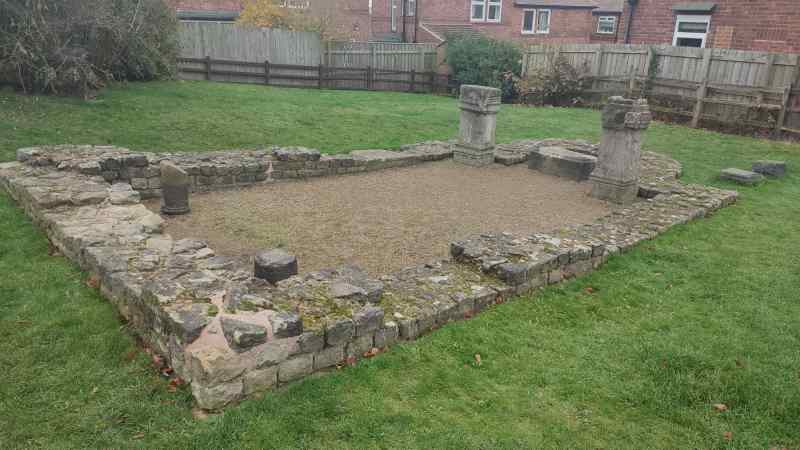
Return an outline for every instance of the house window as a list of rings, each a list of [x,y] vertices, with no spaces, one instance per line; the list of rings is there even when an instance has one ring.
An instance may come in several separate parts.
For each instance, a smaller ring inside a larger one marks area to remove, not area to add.
[[[471,0],[471,13],[470,20],[473,22],[501,22],[502,14],[502,6],[501,0]]]
[[[398,28],[397,24],[398,10],[398,0],[391,0],[390,4],[391,32],[397,32]]]
[[[416,0],[406,0],[406,16],[412,17],[415,15],[416,11]]]
[[[549,33],[550,29],[550,20],[551,14],[550,10],[538,10],[536,16],[537,17],[535,29],[537,33],[544,34]]]
[[[549,33],[550,25],[550,10],[545,10],[525,9],[523,11],[522,34],[544,34]]]
[[[684,47],[688,47],[705,48],[708,34],[710,27],[711,16],[689,15],[677,15],[676,23],[673,41],[673,46]]]
[[[616,32],[617,16],[601,16],[598,19],[597,34],[613,34]]]
[[[522,34],[533,34],[534,32],[535,19],[536,15],[536,11],[531,9],[525,9],[523,13]]]

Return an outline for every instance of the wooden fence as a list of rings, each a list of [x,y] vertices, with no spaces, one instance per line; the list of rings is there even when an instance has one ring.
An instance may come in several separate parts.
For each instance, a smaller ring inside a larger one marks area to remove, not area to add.
[[[178,67],[181,78],[303,87],[321,87],[339,89],[355,89],[438,92],[446,89],[448,79],[434,73],[437,60],[437,50],[434,44],[408,44],[361,42],[321,42],[318,34],[261,28],[243,27],[227,23],[199,22],[183,22],[181,26],[180,40],[182,49]]]
[[[731,126],[746,126],[800,134],[800,55],[741,51],[725,49],[702,49],[661,46],[609,45],[576,44],[553,46],[532,46],[526,50],[523,62],[524,75],[543,68],[557,55],[561,55],[573,66],[590,78],[591,86],[588,93],[597,96],[622,95],[647,97],[654,111],[686,119],[695,127],[705,120]]]
[[[369,67],[364,68],[342,67],[328,67],[322,64],[312,66],[281,64],[273,64],[269,61],[259,62],[248,62],[208,58],[179,58],[180,72],[185,78],[235,82],[259,83],[273,86],[337,89],[372,90],[385,90],[415,92],[447,92],[449,88],[449,77],[431,71],[425,72],[388,70]]]

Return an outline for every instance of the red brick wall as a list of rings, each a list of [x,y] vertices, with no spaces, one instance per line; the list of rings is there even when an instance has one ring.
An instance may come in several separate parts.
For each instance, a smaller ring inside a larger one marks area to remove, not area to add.
[[[597,25],[597,16],[591,13],[591,9],[585,8],[578,9],[550,8],[551,12],[550,32],[546,34],[522,34],[523,12],[525,8],[514,6],[513,0],[502,0],[501,23],[470,22],[470,0],[423,0],[421,4],[421,21],[427,23],[447,23],[470,24],[475,28],[494,38],[518,41],[528,43],[574,43],[603,42],[615,42],[616,36],[599,35],[595,32]]]
[[[711,15],[711,28],[706,46],[731,48],[745,50],[781,52],[800,52],[800,0],[716,0],[717,7]],[[673,5],[684,0],[640,0],[635,12],[631,29],[631,44],[672,44],[676,15],[671,9]],[[628,6],[626,1],[626,16]]]

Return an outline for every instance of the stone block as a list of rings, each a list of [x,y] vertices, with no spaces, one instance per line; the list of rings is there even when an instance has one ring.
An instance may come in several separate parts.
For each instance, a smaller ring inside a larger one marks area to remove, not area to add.
[[[327,325],[325,331],[325,338],[327,346],[335,346],[345,344],[353,338],[354,334],[354,322],[350,319],[341,319]]]
[[[597,159],[595,157],[571,151],[563,147],[555,146],[549,146],[545,147],[541,147],[529,154],[528,163],[530,169],[539,171],[543,173],[578,181],[583,181],[588,180],[595,167]]]
[[[745,170],[734,168],[730,168],[720,171],[720,178],[744,185],[756,185],[763,181],[764,177],[762,174]]]
[[[324,333],[312,332],[306,332],[301,334],[298,340],[298,344],[302,353],[313,353],[322,350],[325,344],[325,338]]]
[[[254,277],[262,279],[274,284],[298,274],[298,263],[296,257],[280,249],[271,249],[259,253],[255,256],[254,263]]]
[[[314,354],[303,354],[285,361],[279,365],[278,374],[278,379],[280,383],[286,383],[300,379],[312,373],[313,369]]]
[[[254,394],[270,390],[276,387],[277,385],[278,366],[273,366],[260,369],[256,369],[246,372],[243,378],[243,392],[245,396],[250,396]]]
[[[303,331],[303,322],[299,315],[285,312],[278,312],[270,317],[270,321],[272,328],[273,334],[275,338],[287,338],[301,335]]]
[[[373,345],[378,348],[382,349],[387,348],[395,344],[399,336],[399,326],[393,321],[389,321],[384,324],[384,327],[375,332]]]
[[[360,358],[365,353],[369,351],[373,348],[374,344],[373,336],[371,333],[370,335],[362,336],[355,338],[347,344],[346,349],[346,353],[348,357],[353,357]]]
[[[286,162],[295,162],[299,161],[303,162],[308,161],[317,161],[321,158],[321,154],[318,150],[301,147],[288,147],[286,148],[275,148],[272,153],[275,158],[279,161]]]
[[[366,306],[355,313],[353,318],[355,325],[355,336],[359,337],[372,334],[383,325],[384,313],[383,309],[375,306]]]
[[[785,161],[764,160],[755,161],[752,165],[752,171],[763,175],[775,177],[780,177],[784,176],[786,172],[787,164]]]
[[[268,335],[265,327],[247,322],[228,316],[223,316],[221,322],[223,332],[231,348],[239,352],[245,351],[253,347],[266,342]]]
[[[313,366],[314,370],[319,370],[335,366],[343,361],[344,361],[344,345],[336,345],[338,346],[329,347],[316,352],[314,356],[314,364]]]
[[[192,393],[199,407],[206,410],[218,410],[240,399],[243,393],[243,383],[241,379],[229,382],[210,386],[197,382],[191,382]]]
[[[473,149],[456,145],[453,154],[454,161],[458,163],[475,167],[485,167],[493,164],[495,158],[493,150],[491,148],[484,150]]]

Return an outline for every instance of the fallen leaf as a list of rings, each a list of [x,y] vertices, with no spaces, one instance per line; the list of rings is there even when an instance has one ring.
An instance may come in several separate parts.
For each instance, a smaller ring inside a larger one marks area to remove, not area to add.
[[[145,437],[145,433],[144,432],[140,432],[133,435],[133,439],[141,439]]]
[[[717,403],[712,405],[714,409],[715,409],[719,412],[724,412],[728,410],[728,406],[722,403]]]
[[[91,394],[92,395],[94,395],[99,391],[99,387],[96,386],[92,389]]]
[[[471,319],[473,317],[473,313],[468,311],[464,313],[464,319]]]
[[[348,356],[346,360],[347,365],[351,366],[351,367],[356,365],[357,363],[357,358],[353,355],[349,356]]]
[[[724,439],[728,441],[731,441],[733,436],[733,433],[729,431],[725,432],[723,434]]]
[[[589,286],[584,289],[586,293],[591,294],[595,293],[596,291],[593,287]]]
[[[364,353],[363,352],[363,357],[366,358],[371,358],[379,354],[380,353],[380,349],[374,347],[368,351]]]
[[[161,368],[163,365],[163,358],[157,354],[153,354],[152,357],[152,363],[154,367]]]
[[[475,361],[475,365],[480,366],[482,365],[482,362],[481,355],[476,353],[474,357]]]
[[[98,289],[100,286],[100,281],[98,277],[93,275],[87,278],[85,283],[89,288],[94,289]]]

